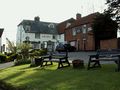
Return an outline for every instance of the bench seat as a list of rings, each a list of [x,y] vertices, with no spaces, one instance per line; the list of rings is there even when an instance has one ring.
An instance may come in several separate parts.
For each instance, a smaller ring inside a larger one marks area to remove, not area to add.
[[[89,70],[91,68],[101,67],[100,61],[114,61],[117,64],[117,71],[120,71],[120,50],[117,49],[115,50],[115,49],[114,50],[99,50],[99,51],[97,51],[96,55],[90,55],[90,57],[89,57],[89,61],[88,61],[88,68],[87,68]],[[93,63],[93,64],[92,63]],[[92,64],[92,65],[91,64]]]

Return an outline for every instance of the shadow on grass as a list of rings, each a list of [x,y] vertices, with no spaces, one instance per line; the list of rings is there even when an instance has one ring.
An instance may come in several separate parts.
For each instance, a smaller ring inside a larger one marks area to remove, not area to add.
[[[23,90],[23,88],[19,87],[15,87],[9,83],[3,82],[5,81],[0,80],[0,90]]]
[[[21,87],[25,88],[25,90],[107,90],[105,89],[114,90],[120,90],[120,73],[116,73],[114,70],[115,65],[102,65],[102,68],[94,70],[93,69],[89,70],[83,69],[73,69],[72,67],[68,67],[60,69],[56,69],[56,63],[55,65],[49,66],[42,68],[36,67],[38,68],[30,68],[30,70],[26,67],[22,67],[20,72],[18,72],[9,76],[8,77],[3,79],[4,80],[8,81],[13,78],[16,78],[17,78],[16,81],[12,83],[17,84],[15,83],[20,84]],[[17,77],[24,75],[23,76],[25,77],[18,78]]]

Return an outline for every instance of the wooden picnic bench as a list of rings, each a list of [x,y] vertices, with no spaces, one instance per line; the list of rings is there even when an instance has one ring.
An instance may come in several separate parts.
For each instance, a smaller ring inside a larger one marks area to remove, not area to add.
[[[101,67],[100,61],[113,61],[117,64],[117,68],[116,71],[120,71],[120,50],[118,49],[111,49],[109,50],[98,50],[96,54],[95,55],[91,55],[89,56],[88,67],[87,68],[88,70],[92,68]]]
[[[36,59],[42,60],[41,61],[40,67],[41,65],[41,67],[49,65],[52,65],[54,63],[52,62],[57,62],[58,63],[58,67],[56,68],[60,69],[61,68],[70,66],[70,64],[68,60],[68,52],[58,52],[56,53],[52,53],[49,55],[40,56],[40,57]]]

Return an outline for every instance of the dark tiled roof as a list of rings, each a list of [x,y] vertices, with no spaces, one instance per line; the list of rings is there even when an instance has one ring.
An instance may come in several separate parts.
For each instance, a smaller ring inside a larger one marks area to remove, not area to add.
[[[47,22],[40,21],[28,20],[24,20],[17,26],[22,25],[23,25],[23,27],[25,31],[26,32],[33,33],[37,33],[50,34],[57,34],[58,33],[57,30],[57,23]],[[26,26],[30,26],[30,30],[26,30]]]
[[[1,37],[4,30],[3,28],[0,28],[0,37]]]

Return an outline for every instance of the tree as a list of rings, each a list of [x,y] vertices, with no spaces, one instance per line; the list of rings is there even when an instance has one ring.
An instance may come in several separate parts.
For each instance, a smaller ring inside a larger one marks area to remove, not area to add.
[[[100,40],[107,39],[116,38],[117,36],[117,30],[118,26],[116,22],[113,20],[112,20],[110,15],[106,13],[100,14],[99,13],[96,15],[96,19],[95,17],[92,27],[94,35],[95,41],[96,46],[95,44],[96,47],[97,45],[96,49],[98,49],[100,45]]]
[[[32,48],[30,44],[28,43],[21,43],[17,45],[17,52],[18,50],[21,54],[24,60],[26,60],[29,56],[29,50]]]
[[[105,39],[116,38],[117,36],[117,29],[118,27],[116,22],[111,19],[109,14],[97,14],[95,19],[94,20],[93,25],[92,26],[95,37],[96,38],[100,40]]]
[[[16,53],[16,49],[17,50],[15,45],[13,41],[12,43],[7,37],[6,39],[7,43],[7,47],[11,53]]]
[[[106,4],[108,5],[108,9],[104,11],[106,12],[104,13],[107,13],[111,15],[111,17],[113,17],[117,22],[120,21],[120,0],[105,0],[108,2]]]

